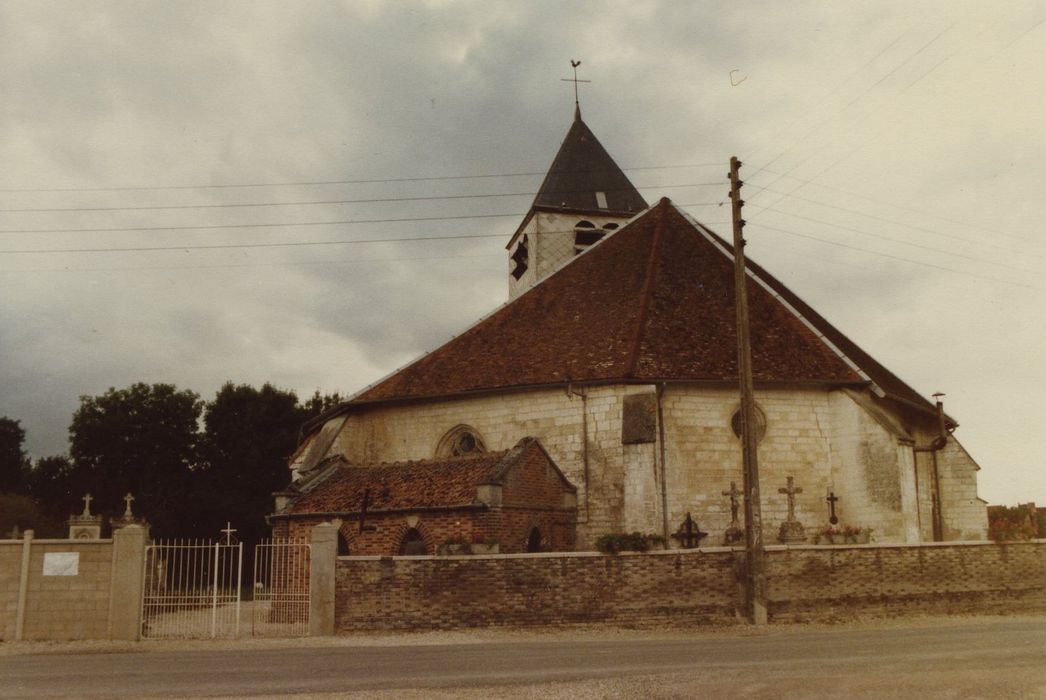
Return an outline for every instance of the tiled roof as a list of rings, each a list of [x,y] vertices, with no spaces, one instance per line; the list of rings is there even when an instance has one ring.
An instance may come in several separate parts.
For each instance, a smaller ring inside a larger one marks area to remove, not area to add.
[[[733,286],[733,263],[719,242],[665,200],[449,342],[354,397],[353,403],[453,395],[468,392],[569,382],[608,381],[736,380],[737,374],[736,331]],[[866,380],[766,288],[748,280],[754,379],[758,382],[818,382],[857,384]],[[802,303],[766,274],[766,284],[780,296]],[[842,337],[818,316],[825,327]]]
[[[576,112],[574,121],[563,142],[533,202],[533,207],[588,212],[600,212],[633,215],[647,208],[646,202]],[[597,199],[596,192],[603,192],[606,199],[604,207]]]
[[[370,491],[368,510],[407,510],[421,508],[467,506],[476,503],[477,486],[483,484],[501,484],[511,468],[533,451],[539,451],[542,457],[555,467],[535,438],[524,438],[512,449],[444,459],[370,465],[344,465],[334,468],[335,472],[292,503],[288,512],[297,514],[342,512],[351,513],[361,511],[365,492]],[[564,480],[567,489],[574,488]]]

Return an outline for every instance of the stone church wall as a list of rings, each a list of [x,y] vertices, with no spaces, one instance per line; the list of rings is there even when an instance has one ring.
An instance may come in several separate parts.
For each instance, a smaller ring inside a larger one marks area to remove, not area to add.
[[[536,436],[578,491],[578,549],[591,549],[596,537],[607,532],[635,531],[664,534],[661,477],[667,475],[667,531],[675,533],[688,511],[709,536],[705,544],[720,545],[731,518],[729,498],[722,495],[733,482],[742,487],[740,444],[731,427],[731,417],[739,405],[735,388],[669,384],[662,395],[665,442],[663,466],[657,431],[651,441],[622,444],[622,412],[625,396],[656,393],[653,385],[625,385],[537,390],[364,408],[349,417],[332,448],[357,464],[432,458],[443,435],[462,423],[475,429],[489,450],[509,449],[523,436]],[[813,389],[757,389],[756,400],[768,426],[759,447],[765,541],[775,544],[781,524],[787,517],[788,497],[780,492],[790,475],[801,492],[795,496],[796,519],[804,525],[811,540],[828,522],[827,492],[835,491],[840,524],[874,528],[877,540],[899,542],[933,539],[924,461],[916,484],[913,450],[845,392]],[[939,456],[940,481],[945,500],[946,538],[984,536],[983,503],[977,500],[975,466],[962,449],[952,445]]]
[[[585,553],[459,557],[339,557],[336,569],[336,631],[447,629],[498,625],[520,627],[600,623],[644,627],[737,622],[742,596],[736,579],[741,552],[723,548],[607,556]],[[1006,544],[976,543],[834,547],[827,546],[767,547],[769,613],[770,621],[847,619],[856,616],[950,613],[987,613],[1046,611],[1046,540]]]

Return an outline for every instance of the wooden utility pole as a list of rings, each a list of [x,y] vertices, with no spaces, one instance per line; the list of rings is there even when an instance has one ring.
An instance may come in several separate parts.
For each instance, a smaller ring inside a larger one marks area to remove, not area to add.
[[[737,317],[738,349],[738,363],[740,379],[743,475],[747,587],[747,603],[751,621],[755,624],[767,624],[765,557],[762,534],[757,449],[757,431],[754,402],[744,248],[745,243],[742,231],[745,222],[741,216],[743,202],[740,196],[742,182],[739,177],[740,160],[731,156],[730,172],[735,270],[735,302]]]

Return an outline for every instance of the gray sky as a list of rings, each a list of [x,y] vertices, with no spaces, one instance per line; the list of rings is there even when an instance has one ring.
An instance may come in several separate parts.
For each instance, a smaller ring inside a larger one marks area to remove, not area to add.
[[[33,456],[63,452],[77,398],[140,381],[173,383],[211,397],[225,380],[350,394],[464,328],[506,298],[505,246],[571,123],[573,104],[569,59],[581,58],[583,117],[650,202],[665,195],[728,236],[725,175],[731,154],[742,159],[750,254],[918,391],[946,391],[946,409],[962,423],[957,436],[980,463],[980,495],[991,502],[1046,501],[1042,400],[1046,246],[1039,228],[1046,217],[1046,81],[1046,10],[1040,2],[714,3],[652,2],[118,2],[5,2],[0,7],[0,413],[22,420]],[[348,244],[344,241],[459,235],[481,238]]]

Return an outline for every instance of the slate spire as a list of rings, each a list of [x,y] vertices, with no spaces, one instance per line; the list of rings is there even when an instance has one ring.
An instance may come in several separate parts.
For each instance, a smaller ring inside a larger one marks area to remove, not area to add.
[[[586,213],[632,216],[648,208],[646,202],[581,118],[579,106],[576,105],[573,122],[534,200],[532,208],[537,209]]]

